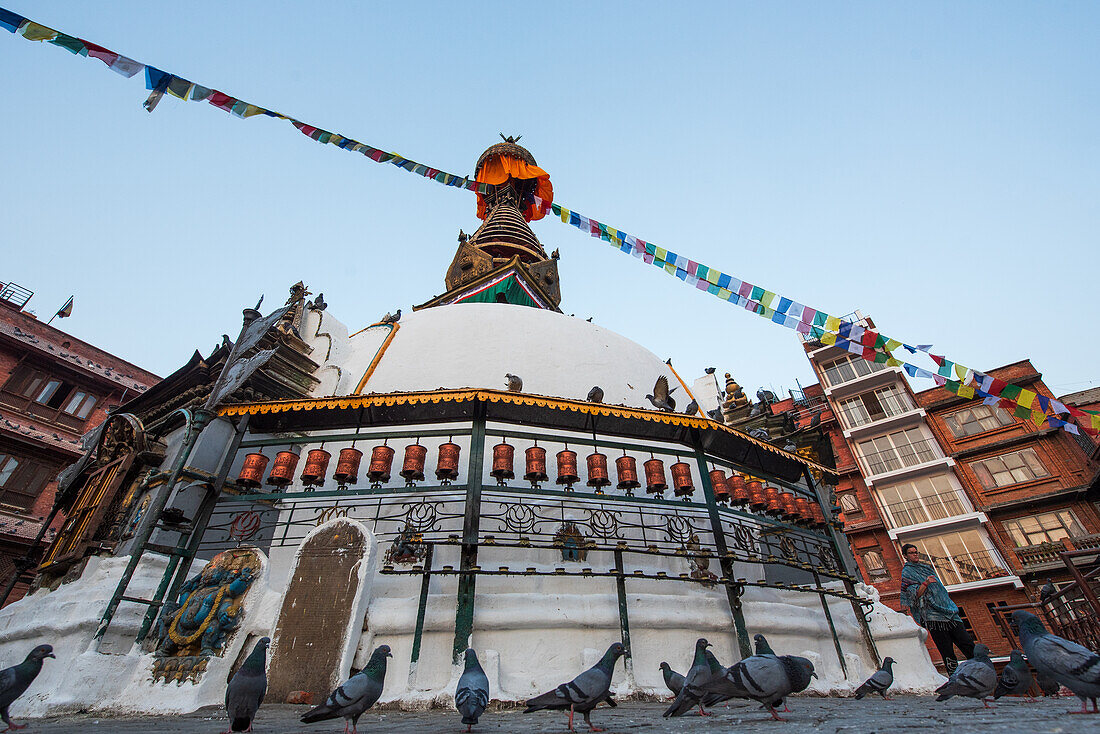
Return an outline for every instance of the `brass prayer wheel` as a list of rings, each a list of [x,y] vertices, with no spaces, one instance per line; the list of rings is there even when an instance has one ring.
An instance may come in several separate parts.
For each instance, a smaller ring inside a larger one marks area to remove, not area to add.
[[[797,520],[800,516],[794,493],[789,491],[784,491],[780,493],[780,500],[783,512],[782,513],[784,518],[789,521]]]
[[[764,487],[764,492],[766,503],[765,510],[766,514],[776,516],[782,514],[783,508],[779,495],[778,489],[772,486],[768,485]]]
[[[663,461],[658,459],[653,458],[644,462],[644,469],[646,481],[646,489],[647,493],[660,494],[664,492],[668,486],[665,478]]]
[[[694,489],[690,465],[685,462],[679,461],[670,466],[670,470],[673,482],[674,494],[677,497],[681,497],[692,496]]]
[[[767,506],[767,501],[762,483],[758,480],[752,480],[747,483],[747,487],[749,495],[749,504],[751,510],[758,511],[764,510]]]
[[[253,489],[258,488],[262,485],[265,471],[269,461],[268,457],[261,453],[250,453],[245,458],[237,481],[241,486]]]
[[[373,447],[367,475],[369,480],[373,483],[378,484],[386,482],[390,479],[393,458],[395,453],[394,449],[385,445],[381,445]]]
[[[715,469],[709,472],[709,477],[716,501],[723,503],[728,502],[730,498],[730,491],[726,480],[724,471],[720,469]]]
[[[291,451],[281,451],[276,455],[271,472],[267,480],[267,484],[281,488],[289,486],[293,481],[294,472],[299,459],[299,455]]]
[[[826,526],[826,520],[822,510],[818,503],[811,503],[811,509],[814,527],[823,528]]]
[[[635,458],[624,454],[616,459],[616,469],[618,481],[616,488],[627,491],[630,495],[633,489],[639,488],[640,486]]]
[[[359,470],[363,452],[353,447],[349,447],[340,450],[336,469],[334,473],[334,478],[341,487],[351,484],[357,483]]]
[[[331,456],[330,452],[323,449],[313,449],[308,452],[304,469],[300,479],[306,487],[319,487],[323,486],[327,469]]]
[[[514,478],[514,447],[506,443],[501,443],[493,447],[493,463],[490,475],[496,478],[499,484],[504,485],[504,480]]]
[[[607,456],[598,452],[594,452],[586,457],[587,471],[588,477],[587,486],[595,488],[597,493],[602,493],[602,489],[610,485]]]
[[[557,461],[557,469],[558,475],[555,484],[564,485],[568,487],[579,481],[577,452],[566,449],[557,453],[556,457]]]
[[[807,498],[799,496],[795,499],[799,512],[798,524],[807,525],[812,524],[813,518],[811,503]]]
[[[730,491],[730,503],[736,506],[744,506],[750,503],[750,494],[743,476],[737,473],[732,473],[727,481],[727,485]]]
[[[406,445],[403,465],[400,475],[409,482],[424,480],[424,469],[427,450],[425,446],[418,444]]]
[[[524,479],[534,484],[547,481],[548,477],[546,470],[546,451],[543,447],[533,446],[525,449],[525,472]]]
[[[460,446],[452,442],[448,442],[439,446],[436,473],[436,478],[444,483],[448,483],[458,477],[458,467],[460,456]]]

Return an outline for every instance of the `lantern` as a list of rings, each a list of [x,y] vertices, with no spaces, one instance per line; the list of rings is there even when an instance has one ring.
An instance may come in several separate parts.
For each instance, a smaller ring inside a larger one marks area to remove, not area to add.
[[[276,455],[271,472],[267,480],[267,484],[280,488],[284,488],[290,485],[293,481],[294,472],[299,458],[298,454],[291,451],[281,451]]]
[[[490,475],[496,478],[499,486],[505,486],[505,480],[514,478],[514,447],[506,443],[501,443],[493,447],[493,463]]]
[[[301,478],[303,484],[307,487],[322,487],[324,484],[325,476],[331,455],[328,451],[319,448],[308,451],[306,462]]]
[[[766,502],[765,511],[767,515],[777,516],[782,514],[783,509],[778,489],[769,485],[764,487],[764,493]]]
[[[764,491],[763,484],[758,480],[753,479],[747,483],[747,488],[749,496],[749,505],[751,510],[756,511],[763,511],[767,506],[767,502]]]
[[[337,465],[334,475],[334,478],[342,489],[349,484],[353,484],[357,483],[359,470],[363,452],[353,447],[343,448],[339,453]]]
[[[400,474],[406,481],[407,486],[413,486],[413,482],[423,480],[425,461],[427,451],[426,447],[418,443],[406,446],[402,470]]]
[[[628,496],[633,496],[633,490],[641,486],[638,480],[638,474],[635,458],[624,454],[624,455],[616,459],[616,468],[618,481],[617,488],[625,491]]]
[[[538,488],[538,484],[548,480],[548,476],[546,472],[546,451],[543,447],[533,446],[525,449],[525,472],[524,479],[531,482],[533,488]]]
[[[647,493],[655,494],[659,496],[663,496],[663,491],[667,489],[667,484],[665,480],[663,460],[652,458],[644,463],[644,469],[646,480],[646,489]]]
[[[750,494],[743,476],[737,473],[732,473],[726,482],[730,492],[730,500],[731,504],[742,507],[750,503]]]
[[[390,478],[393,458],[395,453],[393,449],[384,444],[373,448],[367,476],[375,488],[380,487],[382,483],[387,482]]]
[[[250,453],[245,458],[237,481],[241,486],[252,489],[259,488],[263,482],[263,476],[269,461],[268,457],[261,453]]]
[[[725,476],[724,471],[720,469],[714,469],[709,474],[711,484],[716,502],[727,503],[730,499],[730,491]]]
[[[783,518],[789,521],[795,521],[801,516],[798,510],[794,493],[789,491],[780,492],[780,500]]]
[[[603,488],[610,485],[607,457],[599,452],[595,452],[586,457],[587,469],[588,477],[587,486],[595,488],[596,494],[603,494]]]
[[[568,491],[572,491],[572,485],[579,480],[577,457],[577,452],[565,449],[557,453],[557,469],[558,475],[555,484],[564,485]]]
[[[677,497],[690,497],[694,491],[690,465],[685,462],[679,461],[670,467],[673,482],[674,494]]]
[[[441,481],[445,486],[458,477],[458,464],[460,456],[460,446],[451,442],[440,445],[438,455],[436,474],[437,479]]]

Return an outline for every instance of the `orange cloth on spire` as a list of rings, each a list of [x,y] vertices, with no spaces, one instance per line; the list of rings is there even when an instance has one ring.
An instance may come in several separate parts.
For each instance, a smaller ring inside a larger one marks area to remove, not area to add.
[[[520,202],[524,209],[523,214],[527,221],[537,221],[545,216],[553,199],[553,190],[548,173],[537,166],[528,164],[521,160],[507,155],[493,155],[484,161],[475,178],[480,184],[499,185],[506,183],[511,178],[522,180],[537,179],[534,194],[543,201],[543,206],[540,210],[533,201]],[[488,216],[488,208],[484,195],[478,193],[477,216],[483,220]]]

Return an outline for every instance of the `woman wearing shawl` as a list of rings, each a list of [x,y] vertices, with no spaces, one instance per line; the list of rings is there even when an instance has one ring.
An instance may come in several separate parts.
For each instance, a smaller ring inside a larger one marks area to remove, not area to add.
[[[953,650],[956,646],[965,658],[971,658],[974,648],[974,642],[961,619],[957,605],[951,600],[945,588],[936,575],[935,570],[931,565],[921,562],[918,548],[910,543],[902,546],[902,553],[906,561],[902,571],[900,604],[903,610],[909,610],[915,621],[928,630],[949,674],[954,670],[958,663]]]

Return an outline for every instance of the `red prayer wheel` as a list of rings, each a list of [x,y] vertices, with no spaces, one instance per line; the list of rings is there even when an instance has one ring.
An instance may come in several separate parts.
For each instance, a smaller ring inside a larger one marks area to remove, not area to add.
[[[602,489],[610,485],[607,456],[598,452],[594,452],[586,457],[588,479],[587,486],[595,488],[597,493],[602,493]]]
[[[308,487],[316,486],[320,487],[324,485],[325,477],[331,454],[327,451],[323,449],[313,449],[308,452],[304,469],[301,478],[304,485]]]
[[[505,479],[510,479],[514,478],[514,447],[506,443],[501,443],[493,447],[493,463],[490,475],[496,478],[500,484],[503,484]]]
[[[683,497],[692,496],[694,489],[690,465],[685,462],[679,461],[670,466],[670,470],[673,482],[674,494],[677,497]]]
[[[406,445],[403,465],[400,475],[409,482],[424,480],[424,469],[427,450],[425,446],[418,444]]]
[[[381,445],[373,447],[367,475],[369,480],[373,483],[377,484],[387,482],[391,476],[392,463],[395,452],[394,449],[385,445]]]
[[[749,496],[749,504],[751,510],[758,511],[764,510],[767,506],[767,501],[762,483],[758,480],[752,480],[747,483],[747,489]]]
[[[577,452],[566,449],[557,453],[556,457],[557,461],[557,469],[558,475],[556,480],[556,484],[570,486],[579,481]]]
[[[334,473],[334,478],[341,487],[351,484],[357,483],[359,470],[363,453],[364,452],[352,447],[341,449],[338,455],[338,460],[336,469]]]
[[[637,467],[635,458],[624,454],[616,459],[616,469],[618,481],[617,486],[618,489],[625,490],[630,494],[632,490],[641,487],[638,477]]]
[[[750,503],[750,494],[743,476],[733,472],[727,481],[727,486],[730,491],[730,503],[736,506],[744,506]]]
[[[272,469],[270,474],[266,480],[267,484],[281,488],[289,486],[293,481],[293,477],[296,466],[299,459],[299,455],[291,451],[281,451],[276,455]]]
[[[796,521],[800,516],[796,501],[796,498],[793,492],[785,491],[780,493],[780,500],[783,511],[783,516],[787,521]]]
[[[769,485],[764,487],[764,492],[766,503],[765,512],[770,515],[777,516],[783,513],[783,508],[778,489]]]
[[[543,447],[533,446],[525,449],[525,472],[524,479],[534,484],[547,481],[548,477],[546,470],[546,451]]]
[[[258,488],[262,485],[265,471],[269,461],[268,457],[261,453],[249,453],[245,458],[237,481],[241,486],[254,489]]]
[[[460,457],[460,446],[451,442],[442,444],[439,448],[436,473],[436,478],[444,483],[448,483],[458,477],[458,465]]]
[[[811,503],[811,509],[813,520],[813,525],[818,528],[822,528],[826,526],[826,520],[819,504],[817,503]]]
[[[715,469],[709,472],[709,476],[716,502],[727,503],[730,498],[730,491],[726,480],[724,471],[720,469]]]
[[[646,481],[646,493],[661,494],[668,488],[665,478],[663,461],[653,458],[644,462],[644,469]]]
[[[796,498],[796,503],[800,516],[798,520],[799,524],[808,525],[813,522],[813,515],[810,501],[806,498],[800,496]]]

